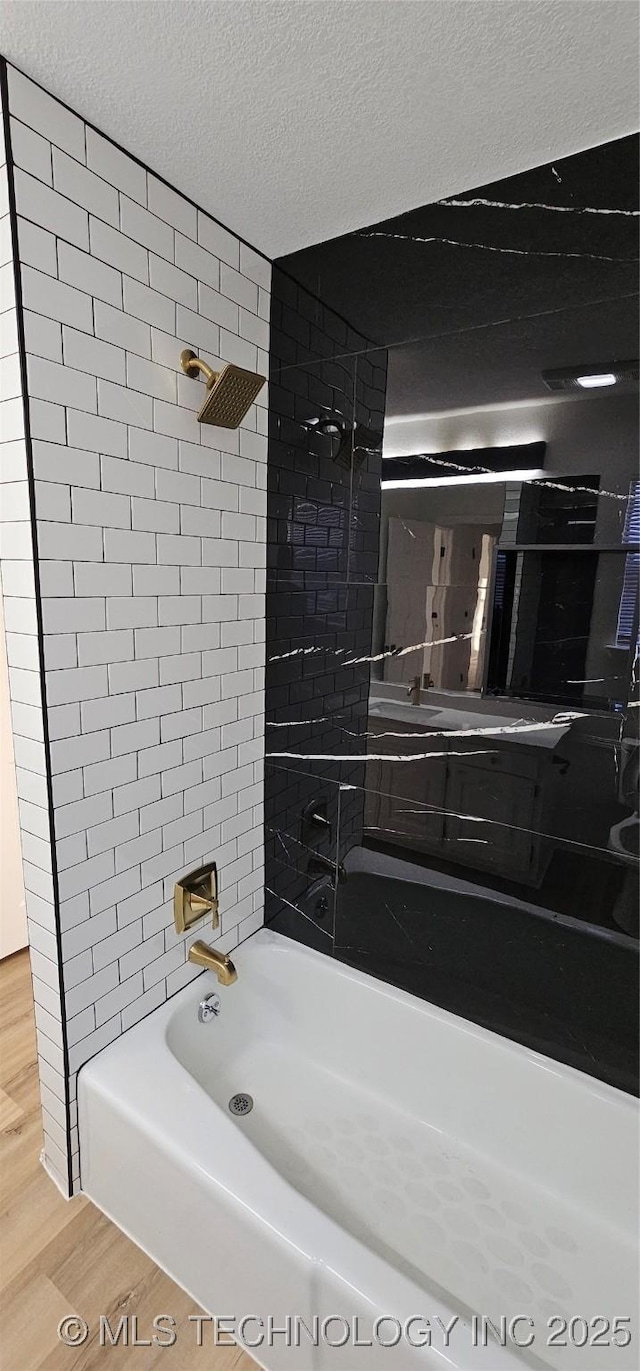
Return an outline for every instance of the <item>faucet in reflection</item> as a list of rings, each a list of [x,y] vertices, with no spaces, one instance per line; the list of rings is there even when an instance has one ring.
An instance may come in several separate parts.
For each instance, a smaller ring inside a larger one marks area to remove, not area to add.
[[[407,691],[407,696],[413,705],[420,705],[421,701],[421,677],[417,674],[412,680]]]
[[[334,862],[329,858],[320,853],[316,853],[309,857],[307,865],[307,870],[308,874],[313,875],[324,873],[329,873],[333,878],[337,878],[337,883],[344,883],[347,878],[347,873],[343,864]]]

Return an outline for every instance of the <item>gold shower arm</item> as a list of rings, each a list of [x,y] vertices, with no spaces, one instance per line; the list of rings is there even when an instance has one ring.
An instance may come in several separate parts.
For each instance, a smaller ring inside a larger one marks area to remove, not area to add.
[[[204,374],[207,384],[207,389],[211,388],[217,379],[220,373],[216,372],[205,362],[201,359],[190,349],[186,349],[181,352],[180,361],[183,372],[188,375],[192,375],[200,371]]]

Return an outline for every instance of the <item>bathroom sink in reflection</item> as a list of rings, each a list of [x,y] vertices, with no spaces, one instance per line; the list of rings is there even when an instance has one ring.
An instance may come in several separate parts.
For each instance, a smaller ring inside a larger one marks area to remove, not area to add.
[[[414,705],[386,698],[374,699],[369,700],[369,707],[368,711],[370,716],[395,719],[405,722],[415,723],[417,727],[423,726],[428,727],[432,721],[438,720],[444,712],[438,706]]]
[[[380,718],[413,724],[416,730],[451,732],[456,731],[481,731],[485,734],[493,731],[502,733],[510,742],[521,742],[534,747],[554,748],[571,726],[571,720],[536,720],[462,708],[415,705],[388,698],[372,697],[369,702],[368,715],[372,718]]]

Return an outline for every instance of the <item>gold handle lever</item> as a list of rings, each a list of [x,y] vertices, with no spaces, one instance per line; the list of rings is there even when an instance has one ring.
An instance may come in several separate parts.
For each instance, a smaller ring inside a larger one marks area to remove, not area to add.
[[[177,882],[174,887],[174,922],[177,933],[184,932],[207,912],[212,912],[212,925],[215,929],[219,924],[219,909],[217,893],[217,876],[215,863],[211,863],[190,873]]]

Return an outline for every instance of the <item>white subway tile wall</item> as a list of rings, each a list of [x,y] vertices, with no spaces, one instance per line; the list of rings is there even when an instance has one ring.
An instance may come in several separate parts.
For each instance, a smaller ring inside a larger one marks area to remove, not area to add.
[[[0,417],[0,573],[6,624],[6,639],[28,924],[36,1014],[37,1045],[41,1090],[44,1151],[50,1172],[64,1192],[68,1190],[70,1170],[77,1176],[77,1151],[68,1151],[67,1119],[75,1117],[67,1076],[63,1043],[60,972],[53,873],[51,821],[49,807],[31,515],[20,361],[18,349],[18,325],[4,130],[0,147]],[[51,145],[32,131],[14,123],[17,162],[51,185]],[[56,240],[30,223],[20,227],[19,243],[26,262],[39,255],[52,266]],[[43,488],[40,493],[44,518],[68,518],[65,505]],[[49,330],[42,356],[61,361],[59,323],[55,335]],[[58,652],[66,666],[65,634],[58,638]],[[31,316],[25,323],[30,339],[39,332]]]
[[[204,935],[227,951],[258,928],[263,918],[263,781],[267,410],[266,385],[237,432],[197,424],[203,384],[181,374],[180,349],[191,346],[214,368],[231,360],[268,375],[268,312],[271,265],[9,66],[8,80],[33,459],[49,750],[44,745],[29,499],[10,261],[2,303],[3,469],[2,577],[12,681],[13,714],[45,1120],[45,1157],[64,1189],[69,1159],[74,1187],[79,1183],[74,1077],[83,1063],[198,973],[186,960],[192,938]],[[175,934],[171,909],[175,878],[212,858],[218,863],[221,904],[219,937],[203,921],[187,935]],[[61,1006],[53,873],[57,871],[64,999]],[[47,769],[53,794],[54,851],[49,836]],[[66,1018],[68,1062],[61,1025]]]

